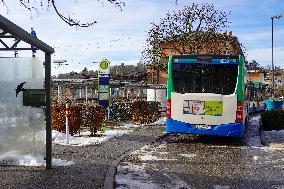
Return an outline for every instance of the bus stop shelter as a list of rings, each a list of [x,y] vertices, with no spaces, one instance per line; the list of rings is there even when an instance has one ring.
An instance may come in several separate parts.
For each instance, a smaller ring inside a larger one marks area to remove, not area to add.
[[[46,168],[49,169],[52,167],[52,138],[51,115],[51,54],[54,53],[54,49],[42,41],[31,35],[31,34],[1,15],[0,16],[0,51],[21,51],[25,50],[32,51],[32,48],[37,48],[45,53],[44,66],[44,80],[45,102],[45,110],[46,144],[45,148],[46,162]],[[29,47],[25,48],[16,47],[21,41],[25,42]],[[14,41],[15,44],[9,45],[4,41],[9,38]]]

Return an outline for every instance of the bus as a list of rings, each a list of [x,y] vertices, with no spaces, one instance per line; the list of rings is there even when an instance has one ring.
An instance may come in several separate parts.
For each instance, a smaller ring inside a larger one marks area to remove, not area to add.
[[[243,55],[212,55],[206,54],[204,55],[173,55],[169,56],[168,69],[167,93],[166,132],[171,133],[182,133],[206,135],[228,136],[241,138],[244,133],[246,124],[248,120],[247,113],[248,106],[244,99],[244,80],[245,72]]]

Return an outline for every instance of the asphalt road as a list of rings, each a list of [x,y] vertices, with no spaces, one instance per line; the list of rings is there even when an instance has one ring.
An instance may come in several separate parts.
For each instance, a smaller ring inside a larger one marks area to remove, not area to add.
[[[284,189],[284,150],[274,150],[264,147],[252,147],[243,145],[231,138],[217,137],[201,137],[185,135],[169,135],[161,140],[140,149],[123,159],[117,169],[116,184],[116,188],[194,188],[198,189],[207,188],[218,189],[249,188],[265,188],[269,189],[273,188]]]

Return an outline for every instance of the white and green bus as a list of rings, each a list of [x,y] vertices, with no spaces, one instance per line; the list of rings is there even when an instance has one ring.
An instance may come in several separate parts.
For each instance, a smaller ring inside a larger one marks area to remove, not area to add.
[[[236,137],[242,137],[244,132],[247,119],[247,105],[244,100],[244,59],[242,56],[224,55],[212,55],[207,54],[203,55],[173,55],[169,57],[168,68],[167,99],[166,132],[173,133],[185,133],[207,135],[229,136]]]

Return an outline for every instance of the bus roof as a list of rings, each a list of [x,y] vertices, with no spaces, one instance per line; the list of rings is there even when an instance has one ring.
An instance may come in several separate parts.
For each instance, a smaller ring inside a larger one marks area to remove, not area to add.
[[[238,64],[239,56],[233,55],[222,55],[198,54],[192,54],[188,55],[172,55],[172,62],[175,63],[180,64],[184,63],[189,64],[193,63],[218,64]]]

